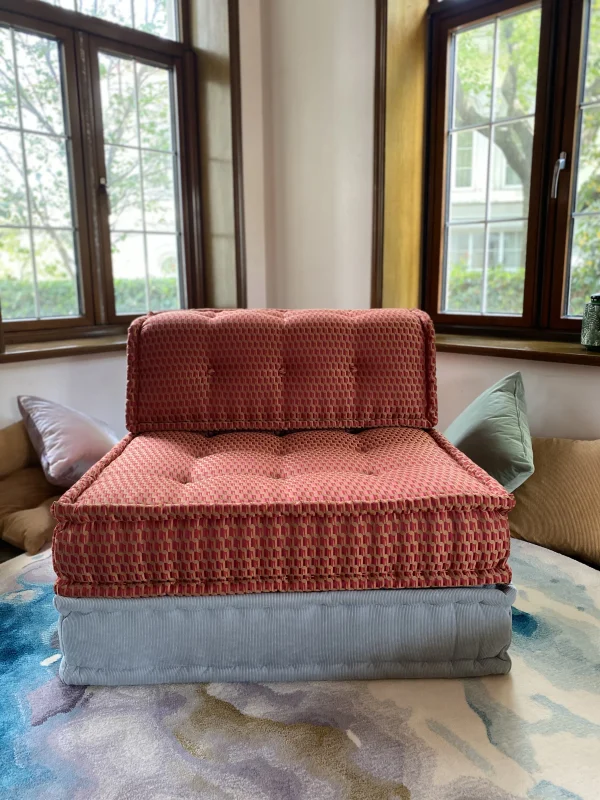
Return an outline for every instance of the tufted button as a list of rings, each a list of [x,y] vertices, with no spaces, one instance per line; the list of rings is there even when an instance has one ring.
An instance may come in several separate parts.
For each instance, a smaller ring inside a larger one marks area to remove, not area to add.
[[[280,366],[278,370],[278,374],[281,376],[285,376],[286,372],[286,368],[284,366]]]
[[[209,367],[207,371],[207,374],[210,375],[214,375],[215,373],[215,369],[211,367]]]
[[[350,369],[351,372],[355,374],[358,372],[358,368],[356,364],[351,364],[349,369]]]

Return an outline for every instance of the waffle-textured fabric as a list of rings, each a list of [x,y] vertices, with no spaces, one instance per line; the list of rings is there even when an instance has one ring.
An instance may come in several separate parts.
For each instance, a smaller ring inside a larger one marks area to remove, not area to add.
[[[68,684],[114,685],[219,681],[249,681],[340,680],[418,677],[468,677],[509,672],[511,664],[507,651],[511,637],[511,605],[517,592],[511,586],[465,588],[270,594],[252,594],[243,596],[123,599],[54,598],[59,615],[59,638],[63,654],[59,675]]]
[[[434,330],[430,319],[423,311],[398,309],[372,310],[196,310],[165,312],[140,318],[131,325],[128,343],[127,429],[133,433],[170,430],[215,431],[385,427],[389,426],[434,427],[437,421]]]
[[[335,430],[288,433],[245,432],[211,435],[182,431],[162,431],[127,437],[63,496],[53,509],[57,520],[53,547],[58,594],[73,597],[130,597],[422,587],[469,586],[510,581],[508,514],[514,500],[501,486],[435,432],[400,426],[353,432]]]

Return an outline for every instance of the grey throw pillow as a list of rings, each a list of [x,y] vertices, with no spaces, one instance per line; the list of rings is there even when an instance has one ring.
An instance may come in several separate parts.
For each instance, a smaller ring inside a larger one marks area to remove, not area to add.
[[[19,396],[18,405],[32,443],[39,457],[44,472],[48,481],[55,485],[66,488],[71,486],[118,442],[119,438],[106,424],[86,414],[55,402],[32,396]]]
[[[527,416],[524,387],[521,372],[516,372],[502,379],[480,395],[457,417],[444,433],[446,438],[473,461],[499,482],[507,491],[512,492],[534,473],[532,445]]]

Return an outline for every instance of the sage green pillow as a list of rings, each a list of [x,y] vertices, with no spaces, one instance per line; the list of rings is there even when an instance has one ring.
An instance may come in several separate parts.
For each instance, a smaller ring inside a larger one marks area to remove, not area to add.
[[[516,372],[502,379],[480,395],[457,417],[444,434],[449,441],[500,483],[507,491],[512,492],[533,474],[534,470],[532,445],[528,422],[523,381],[520,372]]]

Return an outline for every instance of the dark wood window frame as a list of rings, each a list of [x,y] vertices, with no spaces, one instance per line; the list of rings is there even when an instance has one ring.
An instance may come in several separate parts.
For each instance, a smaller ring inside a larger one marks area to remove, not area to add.
[[[93,79],[97,64],[94,54],[100,49],[173,69],[176,109],[175,119],[179,157],[179,205],[181,216],[184,296],[188,306],[202,306],[204,293],[200,210],[201,206],[198,142],[198,109],[196,85],[197,66],[195,53],[191,48],[189,0],[179,0],[178,13],[181,41],[172,41],[79,13],[55,7],[41,0],[3,0],[0,20],[31,32],[50,35],[60,41],[65,62],[66,111],[72,143],[72,184],[78,231],[81,316],[35,320],[4,321],[2,325],[6,345],[19,345],[27,342],[123,335],[135,315],[116,315],[114,307],[106,209],[101,206],[108,201],[99,183],[102,136],[97,80]]]
[[[576,342],[579,337],[581,320],[563,316],[563,300],[571,206],[572,174],[575,162],[576,131],[585,0],[541,0],[542,15],[536,112],[535,147],[533,155],[526,279],[523,318],[439,313],[439,295],[441,278],[444,189],[445,184],[446,78],[449,34],[457,27],[474,23],[503,12],[534,4],[529,0],[430,0],[428,18],[426,125],[425,154],[423,164],[424,182],[420,305],[432,315],[439,333],[453,335],[452,348],[460,348],[460,335],[478,336],[478,353],[484,350],[484,337],[506,342],[512,338],[528,343],[528,353],[534,341]],[[386,46],[385,0],[376,0],[378,12],[375,94],[375,130],[376,136],[374,176],[373,306],[382,305],[383,256],[383,178],[385,167],[385,137],[381,130],[385,126]],[[560,151],[568,152],[566,168],[561,172],[557,198],[550,200],[550,191],[554,165]],[[573,356],[560,352],[557,360],[568,360]],[[494,355],[502,355],[502,347],[492,347]]]

